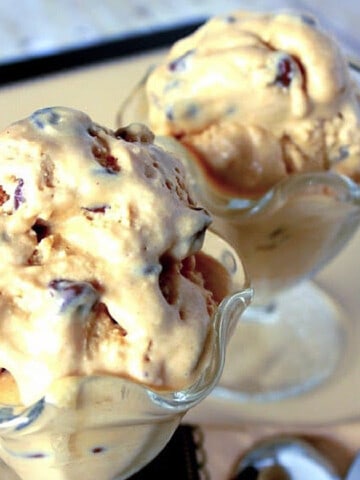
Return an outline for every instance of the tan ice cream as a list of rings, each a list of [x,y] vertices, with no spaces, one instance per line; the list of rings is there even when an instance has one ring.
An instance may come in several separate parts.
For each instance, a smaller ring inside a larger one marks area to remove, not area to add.
[[[210,216],[192,201],[185,186],[182,164],[152,143],[152,134],[143,127],[110,131],[95,124],[84,114],[67,108],[52,108],[35,112],[30,118],[17,122],[0,134],[1,232],[0,366],[12,374],[19,388],[22,402],[29,404],[41,397],[54,380],[70,375],[86,375],[103,372],[124,376],[161,389],[180,389],[192,383],[207,337],[210,319],[216,304],[213,294],[204,288],[204,280],[196,268],[196,253],[200,250],[205,232],[210,222]]]
[[[153,144],[153,135],[146,127],[135,125],[113,131],[97,125],[83,112],[61,107],[40,110],[5,129],[0,135],[0,256],[0,404],[22,404],[31,408],[16,428],[4,427],[12,410],[0,408],[0,457],[25,480],[74,480],[80,478],[110,480],[119,472],[126,477],[150,460],[164,445],[190,404],[185,392],[170,409],[164,401],[152,401],[142,386],[152,387],[160,395],[189,388],[198,381],[207,364],[213,361],[208,346],[214,344],[214,314],[218,304],[230,292],[230,277],[222,266],[200,250],[210,219],[209,215],[191,199],[184,182],[184,172],[180,161]],[[217,287],[212,274],[225,280]]]
[[[334,39],[315,25],[308,16],[240,11],[227,16],[213,18],[191,35],[175,43],[163,62],[154,69],[146,84],[150,125],[157,135],[173,136],[191,151],[214,189],[224,196],[258,197],[279,181],[294,173],[326,170],[333,167],[343,173],[360,179],[360,111],[354,83],[350,77],[346,61]]]
[[[274,294],[313,274],[337,252],[355,229],[358,222],[357,207],[351,204],[351,193],[344,193],[349,187],[327,177],[321,180],[296,179],[293,174],[335,171],[360,181],[360,113],[358,89],[350,75],[347,63],[335,40],[308,16],[280,13],[263,13],[239,11],[231,15],[211,19],[191,35],[175,43],[163,61],[150,73],[145,86],[149,123],[156,135],[166,139],[170,146],[188,165],[197,196],[215,218],[212,227],[237,249],[247,268],[255,290],[255,301],[262,304],[273,301]]]

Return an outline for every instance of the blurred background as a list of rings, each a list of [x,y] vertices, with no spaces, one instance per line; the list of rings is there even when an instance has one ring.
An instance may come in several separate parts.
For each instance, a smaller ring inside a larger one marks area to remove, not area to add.
[[[305,10],[316,15],[324,26],[331,29],[351,55],[360,54],[360,36],[358,28],[360,21],[360,2],[355,0],[201,0],[48,0],[0,0],[0,61],[2,65],[18,61],[95,45],[119,39],[131,41],[132,37],[170,29],[177,27],[200,22],[215,14],[226,13],[236,9],[253,9],[257,10],[280,9],[296,9]]]

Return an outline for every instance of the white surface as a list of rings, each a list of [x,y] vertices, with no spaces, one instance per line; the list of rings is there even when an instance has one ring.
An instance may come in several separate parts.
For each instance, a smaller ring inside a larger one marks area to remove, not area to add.
[[[358,353],[360,342],[360,260],[357,255],[360,248],[360,231],[349,245],[318,277],[319,283],[339,301],[344,310],[351,329],[351,334],[348,339],[347,353],[337,375],[324,385],[306,394],[284,401],[268,403],[238,403],[220,400],[213,397],[207,399],[189,414],[189,421],[206,424],[236,426],[244,422],[288,424],[319,424],[360,417],[360,357]],[[8,124],[31,113],[36,109],[53,105],[61,105],[70,106],[85,111],[97,122],[110,127],[115,126],[116,113],[121,103],[135,83],[149,66],[160,58],[163,52],[159,52],[106,63],[93,67],[53,76],[31,82],[24,82],[0,90],[0,129]]]
[[[227,13],[235,9],[269,9],[288,8],[306,10],[317,14],[327,27],[331,27],[352,54],[360,50],[360,40],[357,30],[360,19],[360,2],[353,0],[279,0],[181,0],[181,8],[177,8],[178,0],[85,0],[19,0],[15,2],[8,0],[0,0],[0,63],[18,59],[50,53],[56,51],[95,43],[99,41],[126,37],[133,34],[139,34],[153,30],[186,23],[216,14]]]

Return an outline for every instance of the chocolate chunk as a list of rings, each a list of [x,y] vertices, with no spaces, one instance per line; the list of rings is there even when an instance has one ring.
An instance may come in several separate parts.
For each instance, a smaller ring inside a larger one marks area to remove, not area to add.
[[[16,211],[20,206],[21,204],[25,202],[25,199],[23,195],[23,187],[24,183],[23,179],[18,179],[18,184],[16,188],[15,187],[14,200],[14,207]]]
[[[37,242],[40,243],[40,241],[50,235],[51,231],[49,223],[44,220],[40,218],[38,218],[31,228],[35,233],[37,238]]]
[[[275,80],[275,84],[276,84],[283,87],[289,87],[294,75],[294,73],[291,59],[288,57],[283,57],[279,62],[277,66],[277,74]]]
[[[168,68],[170,71],[177,72],[182,72],[188,69],[189,63],[189,61],[193,56],[195,52],[195,49],[191,49],[186,52],[174,60],[169,63]]]
[[[0,186],[0,206],[4,204],[10,197],[7,193],[3,188],[4,187]]]

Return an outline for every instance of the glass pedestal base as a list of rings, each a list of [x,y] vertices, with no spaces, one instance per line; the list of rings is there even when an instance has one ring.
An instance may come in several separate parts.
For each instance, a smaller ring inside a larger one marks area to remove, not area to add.
[[[338,365],[345,347],[346,339],[345,317],[339,307],[329,296],[313,283],[305,282],[277,297],[275,306],[266,308],[250,306],[240,320],[228,345],[225,367],[218,387],[214,390],[213,395],[240,401],[274,401],[299,394],[315,387],[330,377]]]

